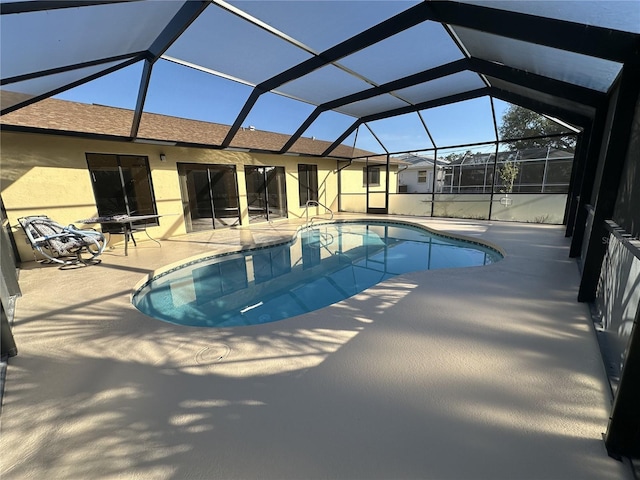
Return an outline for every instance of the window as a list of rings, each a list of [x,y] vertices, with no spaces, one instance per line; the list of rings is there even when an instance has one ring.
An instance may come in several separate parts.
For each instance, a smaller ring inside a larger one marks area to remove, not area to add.
[[[363,185],[376,186],[380,186],[380,167],[363,167]],[[368,170],[368,175],[366,174]]]
[[[418,183],[426,183],[427,179],[427,170],[419,170],[418,173]]]
[[[300,206],[306,206],[307,201],[318,201],[318,180],[317,165],[298,164],[299,193],[300,201]]]
[[[264,221],[269,221],[275,218],[287,218],[286,179],[285,168],[280,166],[245,166],[245,177],[249,218],[250,223]]]
[[[235,165],[198,164],[178,163],[178,174],[180,179],[185,222],[188,232],[207,230],[237,225],[240,223],[240,216],[236,169]]]
[[[128,155],[94,154],[89,152],[86,156],[99,216],[125,215],[153,215],[157,214],[147,157]],[[102,229],[106,232],[112,232],[121,231],[122,226],[117,224],[103,224]],[[159,225],[157,218],[143,221],[144,225]]]

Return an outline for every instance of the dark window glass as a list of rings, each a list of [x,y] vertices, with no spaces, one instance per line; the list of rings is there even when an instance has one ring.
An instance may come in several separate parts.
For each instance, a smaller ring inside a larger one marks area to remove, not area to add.
[[[380,167],[363,167],[363,185],[378,186],[380,185]],[[368,176],[367,174],[368,171]]]
[[[157,214],[147,157],[136,156],[88,153],[86,156],[99,216],[128,215],[153,215]],[[107,232],[113,232],[121,230],[123,226],[116,224],[103,224],[102,229]],[[147,225],[158,225],[158,219],[151,219],[136,223]]]
[[[299,188],[300,206],[306,206],[307,201],[318,201],[318,182],[317,165],[298,164],[298,170]]]
[[[152,215],[156,214],[155,202],[153,196],[149,169],[146,157],[132,156],[119,156],[120,166],[124,180],[124,195],[128,204],[131,215]]]
[[[236,174],[236,167],[231,165],[196,164],[178,163],[178,172],[181,184],[183,205],[186,226],[188,232],[207,230],[214,228],[221,228],[240,224],[240,215]]]
[[[265,167],[251,166],[245,166],[245,174],[249,215],[250,222],[269,220],[276,218],[287,218],[286,190],[286,179],[284,167],[264,166]]]

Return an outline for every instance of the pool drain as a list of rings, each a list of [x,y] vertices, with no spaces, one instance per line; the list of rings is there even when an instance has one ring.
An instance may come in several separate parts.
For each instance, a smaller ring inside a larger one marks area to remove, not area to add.
[[[196,363],[200,365],[208,365],[220,362],[229,355],[231,350],[229,346],[225,344],[218,345],[211,345],[206,347],[202,349],[196,354],[195,359]]]

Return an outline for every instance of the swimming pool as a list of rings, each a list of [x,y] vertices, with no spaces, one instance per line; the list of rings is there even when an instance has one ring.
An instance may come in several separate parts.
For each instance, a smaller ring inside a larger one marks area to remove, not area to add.
[[[151,317],[179,325],[207,327],[230,327],[259,324],[281,320],[319,309],[343,300],[391,277],[412,271],[487,265],[503,258],[498,251],[482,244],[441,235],[413,225],[396,223],[367,221],[324,224],[301,230],[293,241],[288,243],[205,258],[185,264],[152,278],[134,293],[132,301],[135,307]]]

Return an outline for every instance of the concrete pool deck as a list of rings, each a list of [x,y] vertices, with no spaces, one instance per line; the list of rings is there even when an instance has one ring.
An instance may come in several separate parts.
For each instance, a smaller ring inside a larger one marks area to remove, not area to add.
[[[505,260],[489,266],[410,273],[396,277],[330,307],[291,319],[250,327],[214,329],[175,326],[146,317],[129,303],[133,287],[149,273],[190,256],[290,237],[300,223],[291,221],[175,237],[161,242],[139,242],[125,258],[121,247],[106,251],[100,265],[68,270],[46,265],[27,263],[19,275],[23,296],[17,300],[14,333],[20,354],[9,361],[2,414],[0,475],[2,479],[118,479],[401,479],[632,479],[630,467],[607,456],[602,439],[610,408],[610,392],[587,305],[576,302],[579,277],[577,263],[568,257],[569,242],[560,226],[390,216],[497,244],[507,253]],[[342,218],[365,218],[361,215],[338,215]]]

